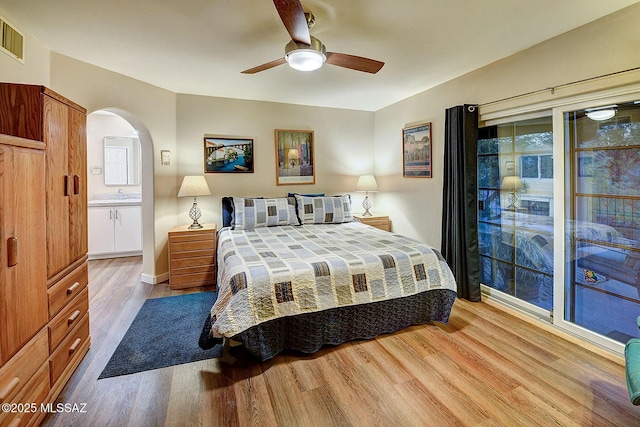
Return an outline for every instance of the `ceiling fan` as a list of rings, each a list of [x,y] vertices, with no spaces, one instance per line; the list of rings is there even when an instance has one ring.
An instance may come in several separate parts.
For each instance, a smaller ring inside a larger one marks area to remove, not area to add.
[[[287,63],[293,68],[302,71],[311,71],[319,68],[325,63],[359,71],[375,74],[383,67],[384,62],[358,56],[340,53],[328,52],[320,40],[310,35],[310,30],[316,21],[312,13],[305,13],[299,0],[274,0],[274,3],[284,25],[292,39],[285,47],[285,57],[242,71],[243,74],[254,74]]]

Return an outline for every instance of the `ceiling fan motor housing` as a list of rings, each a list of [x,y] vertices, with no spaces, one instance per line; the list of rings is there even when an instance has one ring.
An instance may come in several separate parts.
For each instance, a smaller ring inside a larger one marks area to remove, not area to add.
[[[285,56],[291,52],[300,49],[313,50],[319,52],[324,56],[326,56],[326,47],[321,41],[314,37],[310,35],[311,45],[307,45],[302,43],[297,43],[292,40],[285,46]]]

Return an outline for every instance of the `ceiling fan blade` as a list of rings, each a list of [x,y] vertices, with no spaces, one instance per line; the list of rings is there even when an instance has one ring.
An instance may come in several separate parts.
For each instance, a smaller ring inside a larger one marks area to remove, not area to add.
[[[280,58],[275,60],[255,67],[243,71],[240,73],[247,74],[253,74],[272,68],[282,64],[286,63],[285,59],[284,58]]]
[[[309,29],[303,8],[299,0],[274,0],[274,3],[284,25],[294,42],[309,45],[311,44]]]
[[[330,52],[326,52],[326,63],[359,71],[375,74],[384,66],[384,62],[353,55]]]

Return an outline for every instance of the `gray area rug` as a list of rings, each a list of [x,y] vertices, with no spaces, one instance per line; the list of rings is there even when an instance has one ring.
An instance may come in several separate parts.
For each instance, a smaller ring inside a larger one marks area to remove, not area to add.
[[[217,297],[217,292],[201,292],[192,294],[150,299],[146,300],[120,343],[98,379],[124,375],[212,358],[222,357],[222,345],[217,345],[208,350],[203,350],[197,345],[203,325],[210,310]]]

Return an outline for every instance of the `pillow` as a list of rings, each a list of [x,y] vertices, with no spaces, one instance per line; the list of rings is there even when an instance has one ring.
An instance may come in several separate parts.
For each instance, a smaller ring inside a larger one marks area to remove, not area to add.
[[[351,211],[351,203],[349,195],[329,197],[313,197],[296,195],[296,201],[298,216],[302,224],[322,224],[350,222],[354,220]]]
[[[226,197],[222,197],[222,211],[223,227],[233,226],[233,197],[224,196]]]
[[[234,229],[251,229],[261,227],[293,225],[300,225],[296,213],[294,198],[273,198],[269,199],[259,198],[247,198],[233,197],[233,203],[234,207],[233,222]]]

